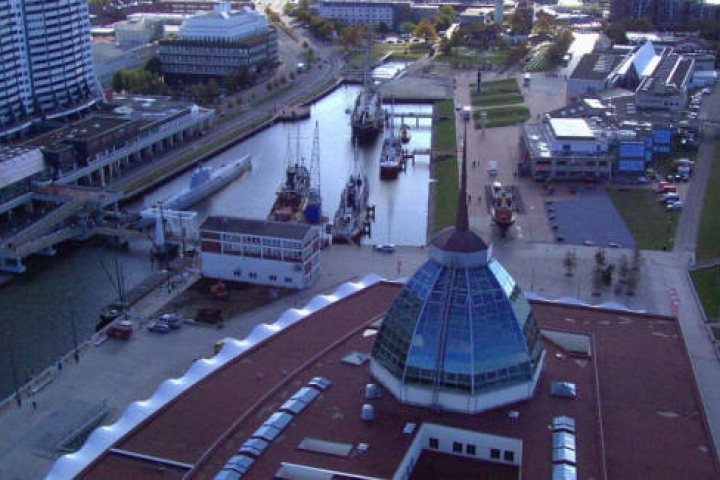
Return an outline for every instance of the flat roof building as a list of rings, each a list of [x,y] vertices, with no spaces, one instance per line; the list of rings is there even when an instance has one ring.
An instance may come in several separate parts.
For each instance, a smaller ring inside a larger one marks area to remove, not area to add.
[[[302,289],[308,286],[314,281],[320,266],[321,254],[319,229],[310,225],[287,222],[277,222],[231,217],[209,217],[200,228],[201,254],[201,271],[204,277],[288,288]]]
[[[159,54],[162,72],[170,82],[177,81],[203,81],[211,78],[238,77],[243,70],[255,74],[275,68],[278,58],[277,32],[268,22],[267,17],[253,10],[246,8],[239,11],[231,10],[228,3],[222,3],[215,6],[213,12],[201,12],[184,20],[177,37],[167,37],[160,41]]]

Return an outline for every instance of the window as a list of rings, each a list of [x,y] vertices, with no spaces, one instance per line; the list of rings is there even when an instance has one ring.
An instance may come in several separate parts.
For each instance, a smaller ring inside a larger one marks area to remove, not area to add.
[[[275,275],[270,275],[269,277],[270,281],[277,281],[277,276]]]
[[[467,444],[466,447],[466,454],[469,455],[476,455],[476,446],[473,444]]]
[[[491,459],[500,459],[500,450],[498,449],[491,449],[490,456]]]
[[[290,277],[285,277],[284,279],[285,283],[291,284],[292,282],[292,278]]]
[[[514,462],[514,452],[512,451],[504,451],[504,453],[503,457],[505,461],[510,462]]]
[[[462,443],[458,442],[453,442],[453,453],[462,453]]]
[[[439,440],[436,438],[431,437],[430,439],[429,437],[429,448],[437,450],[439,447]]]

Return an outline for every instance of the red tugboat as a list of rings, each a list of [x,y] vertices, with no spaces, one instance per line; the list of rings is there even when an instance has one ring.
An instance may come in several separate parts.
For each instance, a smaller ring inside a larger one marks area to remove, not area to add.
[[[492,194],[491,205],[491,214],[503,237],[511,225],[515,223],[517,213],[511,188],[505,187],[499,182],[495,181],[492,185],[491,190]]]

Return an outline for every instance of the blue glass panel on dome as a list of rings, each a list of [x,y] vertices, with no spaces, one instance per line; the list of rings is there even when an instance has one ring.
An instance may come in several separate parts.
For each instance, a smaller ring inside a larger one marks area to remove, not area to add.
[[[493,273],[495,278],[502,288],[506,296],[510,296],[516,286],[516,282],[510,275],[504,267],[496,260],[492,260],[488,265],[488,267]]]

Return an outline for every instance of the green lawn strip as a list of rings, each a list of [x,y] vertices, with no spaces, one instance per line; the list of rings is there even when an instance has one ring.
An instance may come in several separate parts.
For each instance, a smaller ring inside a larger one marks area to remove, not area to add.
[[[474,113],[475,128],[482,128],[480,123],[481,111],[487,111],[487,121],[486,128],[489,128],[512,125],[524,122],[530,118],[530,112],[528,108],[523,106],[511,106],[507,107],[502,107],[477,110]]]
[[[705,312],[705,315],[708,321],[720,320],[719,314],[720,302],[720,276],[719,267],[704,268],[691,271],[690,275],[696,291]],[[720,327],[715,327],[713,331],[717,337],[716,329],[720,330]]]
[[[503,105],[523,103],[525,98],[519,94],[502,94],[492,95],[471,93],[472,106],[480,106]]]
[[[720,207],[720,149],[716,144],[713,161],[707,182],[703,208],[700,221],[697,238],[696,255],[698,262],[708,261],[713,259],[720,258],[720,215],[717,214]]]
[[[678,211],[666,211],[665,204],[657,201],[655,192],[650,189],[622,189],[608,188],[607,192],[626,224],[636,243],[640,249],[653,250],[672,249],[674,235],[677,225]]]
[[[436,102],[435,106],[438,116],[446,116],[450,115],[450,116],[454,115],[454,101],[451,99],[447,99]]]
[[[712,332],[715,339],[720,339],[720,327],[712,327]]]
[[[436,233],[446,227],[454,224],[457,212],[459,187],[458,182],[458,165],[457,158],[453,156],[451,157],[444,157],[435,163],[436,188],[433,233]]]
[[[434,149],[437,151],[446,152],[454,152],[456,148],[455,129],[455,120],[453,116],[450,117],[438,119],[435,125]]]
[[[457,159],[456,155],[444,155],[434,154],[433,159],[433,178],[437,181],[431,185],[434,189],[433,208],[433,221],[432,226],[433,234],[454,223],[457,209],[457,197],[459,188]],[[456,138],[455,119],[452,114],[449,118],[440,118],[434,123],[433,147],[436,151],[445,152],[456,152]],[[436,107],[441,115],[453,111],[453,100],[444,100],[436,103]]]
[[[481,85],[481,91],[480,95],[485,94],[512,93],[520,94],[521,90],[515,78],[507,78],[498,80],[482,82]],[[476,84],[472,82],[471,86],[473,92]]]

